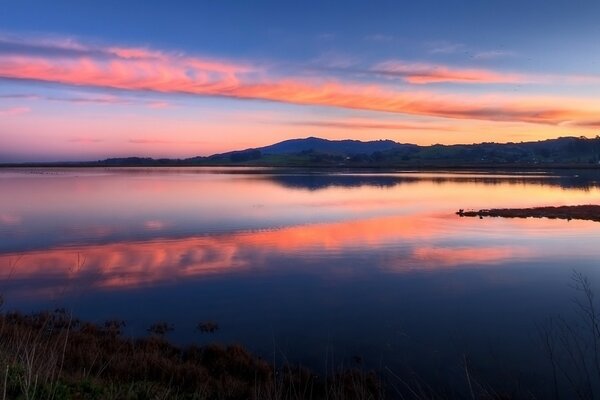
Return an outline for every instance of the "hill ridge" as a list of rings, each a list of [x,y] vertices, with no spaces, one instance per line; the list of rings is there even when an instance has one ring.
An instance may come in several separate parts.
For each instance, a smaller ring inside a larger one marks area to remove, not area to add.
[[[534,141],[501,143],[485,142],[470,144],[445,144],[421,145],[397,142],[389,139],[383,139],[364,141],[353,139],[332,140],[313,136],[289,139],[265,146],[214,154],[209,156],[199,156],[182,159],[139,157],[109,158],[103,160],[87,162],[53,163],[2,164],[6,166],[24,165],[75,166],[255,166],[322,167],[403,167],[423,168],[427,167],[442,168],[479,167],[493,168],[500,167],[571,167],[600,168],[600,135],[592,138],[569,136]]]

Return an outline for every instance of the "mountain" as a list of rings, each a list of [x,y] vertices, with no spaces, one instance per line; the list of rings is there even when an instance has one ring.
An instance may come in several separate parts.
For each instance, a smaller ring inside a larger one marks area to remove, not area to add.
[[[442,168],[468,168],[472,167],[493,168],[555,168],[559,167],[574,168],[600,168],[600,135],[594,138],[576,137],[566,137],[530,142],[489,143],[423,146],[399,143],[389,140],[364,141],[352,140],[330,140],[313,137],[287,140],[267,146],[185,159],[158,159],[134,157],[107,159],[95,162],[30,164],[30,165],[101,166],[231,166],[239,165],[246,166],[321,167]]]
[[[422,146],[411,144],[403,144],[388,140],[369,141],[365,142],[354,140],[332,140],[310,137],[309,138],[288,140],[268,146],[213,155],[205,158],[199,157],[188,160],[203,163],[283,166],[375,166],[379,167],[412,166],[450,167],[455,166],[562,166],[583,166],[598,165],[600,161],[600,138],[566,137],[533,142],[507,143],[490,143]]]
[[[412,147],[415,145],[405,145],[389,140],[385,140],[369,141],[365,142],[357,140],[330,140],[314,137],[309,137],[304,139],[291,139],[268,146],[257,149],[263,154],[289,154],[307,152],[347,155],[352,154],[370,154],[379,151],[399,150],[407,146]]]
[[[346,157],[361,154],[372,154],[376,152],[386,152],[396,150],[406,150],[419,147],[415,145],[400,144],[391,140],[361,141],[357,140],[331,140],[314,137],[286,140],[272,145],[212,155],[207,158],[214,161],[225,160],[237,162],[245,162],[271,156],[273,160],[281,158],[276,156],[288,156],[292,155],[301,156],[318,155],[343,159]]]

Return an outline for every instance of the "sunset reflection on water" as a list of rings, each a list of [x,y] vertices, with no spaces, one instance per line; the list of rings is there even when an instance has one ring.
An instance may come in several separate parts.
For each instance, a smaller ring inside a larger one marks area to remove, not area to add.
[[[223,327],[214,340],[242,342],[258,351],[267,351],[274,336],[282,342],[295,341],[298,354],[318,358],[324,344],[334,341],[345,349],[389,358],[405,347],[394,344],[418,337],[439,343],[441,354],[446,350],[442,338],[459,322],[466,327],[477,321],[477,327],[464,334],[479,338],[511,340],[514,349],[526,343],[530,321],[568,305],[570,270],[581,269],[596,282],[600,222],[535,219],[471,219],[454,215],[459,208],[477,208],[600,203],[600,190],[592,180],[549,174],[540,174],[340,173],[242,169],[235,171],[202,169],[60,170],[0,170],[0,184],[5,194],[0,200],[0,286],[8,308],[29,311],[63,305],[94,321],[112,316],[128,320],[131,334],[141,333],[151,321],[168,319],[176,324],[175,340],[192,342],[194,318],[210,316]],[[359,321],[368,321],[367,337],[352,327]]]

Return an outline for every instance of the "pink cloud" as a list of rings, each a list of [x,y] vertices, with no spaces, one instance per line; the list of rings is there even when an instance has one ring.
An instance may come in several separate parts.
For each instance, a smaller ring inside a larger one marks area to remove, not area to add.
[[[128,142],[134,144],[152,145],[157,144],[204,144],[207,142],[200,140],[172,140],[152,138],[132,138],[128,140]]]
[[[5,225],[17,225],[21,223],[21,217],[17,215],[9,214],[0,214],[0,224]]]
[[[73,137],[69,139],[69,142],[76,143],[85,143],[89,144],[94,143],[98,143],[103,142],[103,139],[86,136],[76,136],[78,137]]]
[[[144,227],[149,230],[159,230],[164,229],[167,225],[165,222],[157,220],[149,220],[144,223]]]
[[[249,84],[236,87],[228,92],[232,97],[262,99],[298,104],[333,106],[343,108],[440,117],[462,119],[524,122],[554,125],[594,114],[589,110],[590,104],[585,107],[582,102],[572,101],[570,107],[564,105],[565,100],[546,98],[525,98],[521,99],[504,96],[485,96],[471,97],[463,95],[444,95],[428,92],[393,92],[376,85],[353,85],[337,83],[328,83],[317,86],[295,81],[284,81],[270,84]],[[581,106],[574,105],[581,102]]]
[[[0,109],[0,116],[13,116],[25,114],[31,112],[30,108],[26,107],[11,107],[13,108],[4,109]]]
[[[402,61],[387,61],[377,65],[370,71],[392,77],[400,77],[409,83],[418,84],[438,83],[442,82],[465,83],[521,83],[525,81],[526,77],[516,74],[500,73],[488,70],[480,69],[468,69],[451,68],[443,65],[420,63],[406,63]]]
[[[83,104],[91,103],[92,104],[131,104],[132,101],[115,96],[109,95],[102,95],[100,96],[74,96],[70,97],[66,96],[56,96],[38,97],[46,100],[64,102]]]
[[[163,109],[171,107],[171,106],[168,102],[160,101],[157,101],[153,102],[147,103],[147,107],[151,108],[152,109]]]
[[[524,74],[501,72],[478,68],[462,68],[452,67],[440,64],[420,63],[410,63],[398,60],[393,60],[379,63],[367,72],[393,78],[399,78],[409,83],[419,85],[437,83],[476,84],[572,84],[579,85],[600,83],[600,75],[564,75],[542,74]],[[509,52],[491,52],[476,53],[472,58],[476,59],[491,59],[495,57],[508,56]]]
[[[172,143],[175,142],[171,140],[159,139],[148,139],[142,138],[134,139],[136,138],[132,139],[127,140],[129,143],[140,144],[165,144]]]
[[[595,119],[597,120],[586,120],[574,122],[575,123],[571,124],[579,127],[594,129],[600,129],[600,119]]]
[[[362,120],[354,120],[349,120],[317,121],[312,120],[306,121],[289,122],[288,125],[294,125],[316,127],[358,130],[369,130],[371,129],[378,130],[453,130],[451,127],[443,125],[422,124],[410,123],[383,123],[378,121]]]
[[[545,97],[539,98],[507,96],[449,95],[426,91],[397,91],[382,85],[370,85],[332,80],[325,77],[315,80],[271,77],[267,71],[236,63],[224,62],[188,56],[180,53],[168,53],[139,48],[111,47],[91,47],[67,41],[67,46],[56,46],[53,53],[46,48],[44,52],[36,52],[23,45],[23,51],[0,55],[0,77],[48,82],[70,85],[138,91],[149,91],[272,101],[304,105],[311,105],[461,119],[526,122],[555,125],[574,120],[589,118],[598,112],[598,104],[570,99]],[[523,81],[523,76],[476,69],[461,69],[423,64],[407,64],[388,61],[377,66],[376,71],[399,75],[411,83],[419,84],[436,82],[491,83],[517,83]]]

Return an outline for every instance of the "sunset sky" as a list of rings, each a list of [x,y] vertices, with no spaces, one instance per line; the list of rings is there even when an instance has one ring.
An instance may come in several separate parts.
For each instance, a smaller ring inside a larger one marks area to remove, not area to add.
[[[265,145],[291,138],[317,136],[332,139],[389,139],[420,144],[534,140],[564,136],[595,136],[600,133],[600,2],[596,0],[382,1],[139,1],[18,1],[2,1],[0,7],[0,162],[29,161],[90,160],[120,156],[185,157]]]

